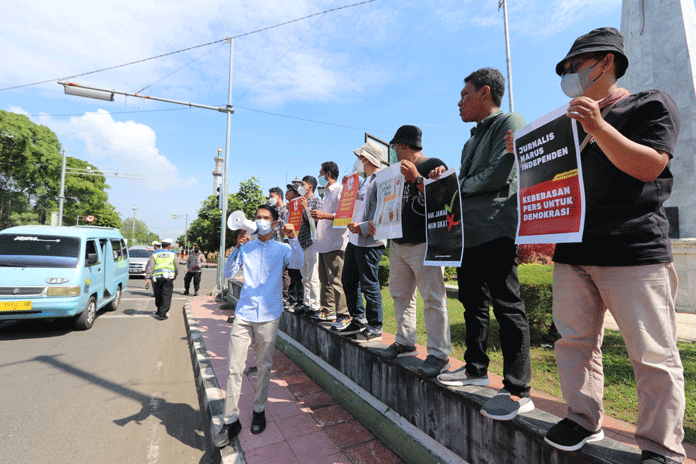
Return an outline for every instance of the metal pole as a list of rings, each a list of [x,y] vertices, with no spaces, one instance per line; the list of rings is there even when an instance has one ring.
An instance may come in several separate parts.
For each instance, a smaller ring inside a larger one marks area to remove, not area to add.
[[[499,0],[499,10],[502,3],[504,18],[504,26],[505,36],[506,50],[507,72],[508,76],[509,98],[509,102],[510,112],[514,112],[513,93],[513,89],[511,67],[511,61],[509,43],[508,24],[507,11],[506,0]]]
[[[59,203],[59,212],[58,225],[62,227],[62,223],[64,200],[65,179],[66,171],[66,151],[67,150],[63,149],[62,163],[61,178],[60,188]]]
[[[135,216],[137,207],[134,206],[132,209],[133,209],[133,216],[132,231],[131,242],[132,245],[135,244],[134,238],[135,222]]]
[[[231,116],[232,104],[232,87],[233,65],[233,39],[229,37],[230,49],[229,74],[227,113],[227,122],[226,141],[225,158],[223,162],[223,173],[221,185],[220,205],[221,213],[221,221],[220,244],[217,273],[217,289],[222,292],[224,288],[225,243],[226,239],[228,195],[228,171],[230,155]]]

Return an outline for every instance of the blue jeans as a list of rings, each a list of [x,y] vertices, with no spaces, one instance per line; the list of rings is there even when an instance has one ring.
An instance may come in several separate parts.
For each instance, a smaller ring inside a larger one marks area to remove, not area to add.
[[[345,253],[342,277],[342,283],[350,316],[356,324],[367,326],[368,330],[378,333],[382,333],[382,296],[378,276],[379,262],[384,251],[385,246],[371,247],[361,247],[348,243]],[[365,297],[366,303],[363,307],[361,292]]]

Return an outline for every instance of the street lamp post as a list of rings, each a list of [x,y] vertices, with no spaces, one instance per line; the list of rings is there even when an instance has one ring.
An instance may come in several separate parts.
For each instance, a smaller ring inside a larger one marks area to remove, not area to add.
[[[499,0],[498,5],[499,11],[502,6],[504,17],[504,27],[505,35],[506,51],[507,73],[508,74],[509,100],[510,112],[514,112],[513,93],[512,79],[511,62],[510,54],[509,37],[508,28],[507,5],[507,0]]]
[[[188,250],[187,231],[188,233],[188,213],[184,213],[185,215],[185,222],[186,226],[185,231],[185,250]],[[171,215],[172,219],[177,219],[181,217],[181,215],[179,214],[173,214]]]
[[[132,207],[133,211],[133,221],[132,226],[131,245],[134,245],[135,243],[134,239],[135,221],[135,216],[137,208],[138,207],[134,206]]]
[[[119,177],[124,179],[141,180],[143,176],[134,174],[126,174],[113,171],[103,171],[93,170],[89,165],[86,169],[74,168],[66,169],[66,150],[63,148],[61,177],[59,199],[58,225],[62,227],[62,223],[65,195],[65,180],[66,174],[70,174],[94,176],[115,177]],[[76,222],[79,222],[79,215],[78,218]]]
[[[224,278],[223,274],[225,257],[226,222],[227,218],[227,196],[228,188],[227,184],[230,144],[231,122],[231,115],[234,111],[231,101],[232,92],[233,48],[234,42],[232,38],[226,38],[230,45],[230,55],[228,95],[228,104],[223,107],[217,107],[156,97],[101,88],[63,81],[57,83],[62,85],[66,94],[109,101],[113,101],[114,94],[122,95],[183,105],[192,107],[215,110],[227,114],[226,147],[224,161],[224,172],[221,184],[221,198],[219,206],[222,212],[220,238],[220,256],[218,260],[217,279],[217,289],[222,291],[224,287]]]

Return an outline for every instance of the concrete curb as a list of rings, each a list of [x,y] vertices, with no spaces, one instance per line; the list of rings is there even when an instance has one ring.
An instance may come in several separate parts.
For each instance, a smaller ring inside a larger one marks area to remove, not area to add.
[[[237,437],[226,448],[219,450],[213,445],[213,437],[222,425],[224,408],[224,403],[217,380],[207,353],[204,342],[199,330],[197,322],[191,311],[190,303],[186,301],[183,310],[189,345],[201,412],[203,413],[203,421],[207,426],[205,433],[206,444],[215,464],[219,463],[226,464],[246,464],[241,446]]]
[[[468,464],[463,459],[433,439],[357,385],[349,378],[316,356],[296,341],[279,330],[275,345],[282,351],[309,376],[326,391],[331,393],[331,397],[344,407],[390,449],[398,454],[407,464]]]

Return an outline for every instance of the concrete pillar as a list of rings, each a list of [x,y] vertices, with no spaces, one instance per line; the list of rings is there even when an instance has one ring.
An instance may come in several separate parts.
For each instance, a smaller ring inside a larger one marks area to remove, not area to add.
[[[621,31],[625,41],[625,49],[629,62],[628,71],[617,83],[632,92],[653,89],[665,91],[672,97],[681,111],[682,123],[680,136],[671,166],[675,181],[671,198],[665,203],[672,226],[676,224],[675,217],[678,210],[678,231],[681,238],[696,237],[696,9],[693,0],[623,0]]]

